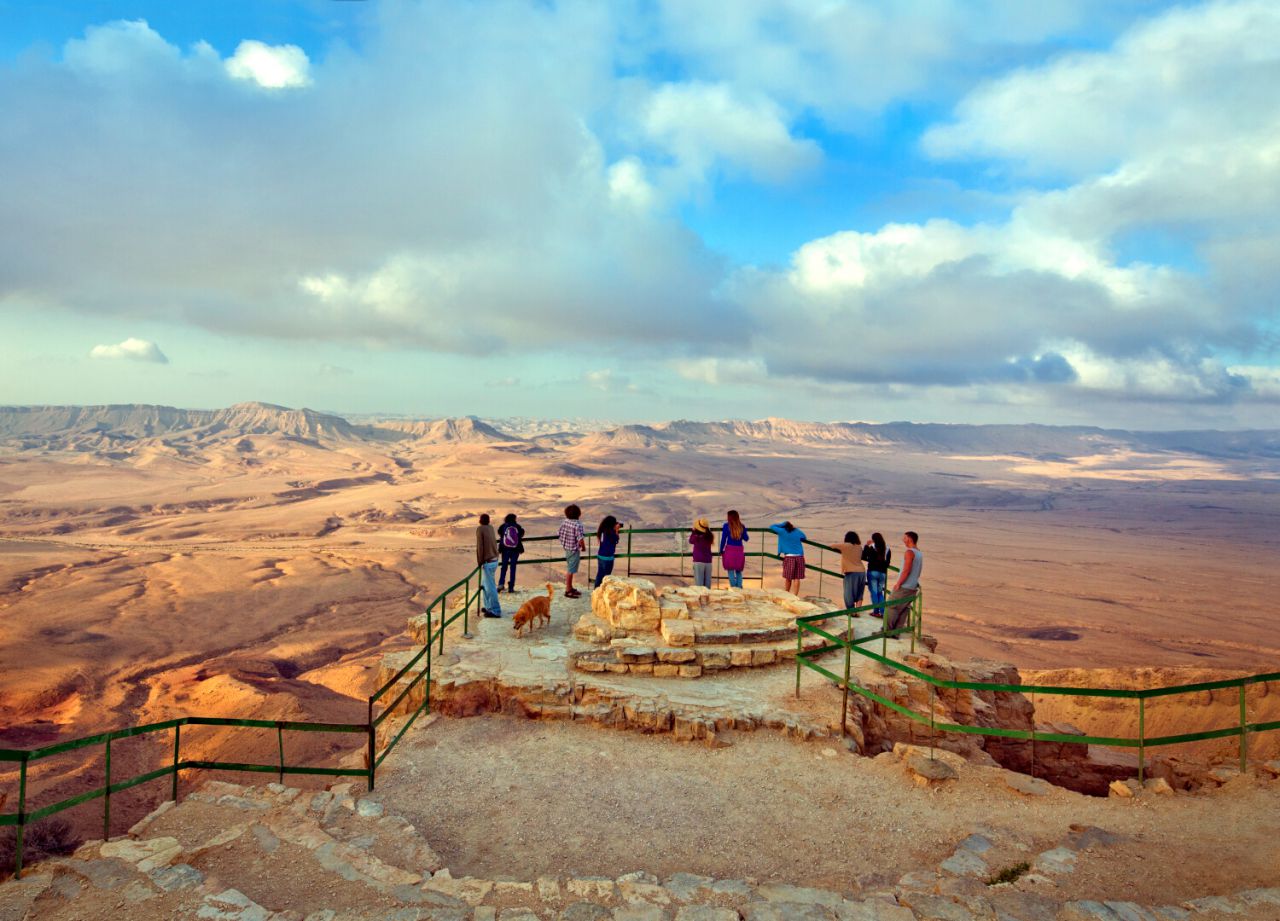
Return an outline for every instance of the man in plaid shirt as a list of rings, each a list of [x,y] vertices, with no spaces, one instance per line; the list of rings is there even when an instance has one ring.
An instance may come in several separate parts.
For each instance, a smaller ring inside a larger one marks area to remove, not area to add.
[[[576,598],[581,596],[580,592],[574,589],[573,582],[581,561],[581,554],[585,549],[584,530],[580,521],[581,510],[575,503],[565,508],[565,518],[558,529],[558,539],[566,555],[567,570],[564,595],[568,598]]]

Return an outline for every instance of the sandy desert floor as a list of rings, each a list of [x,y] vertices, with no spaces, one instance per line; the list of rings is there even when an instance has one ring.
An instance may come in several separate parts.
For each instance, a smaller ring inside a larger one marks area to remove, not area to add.
[[[771,442],[657,447],[592,436],[510,442],[313,440],[258,434],[191,445],[144,438],[110,451],[98,444],[0,452],[0,746],[25,747],[186,713],[360,721],[381,654],[407,646],[404,620],[473,566],[473,520],[481,512],[517,511],[531,534],[553,533],[565,502],[579,502],[590,525],[608,511],[635,526],[684,526],[698,514],[717,520],[732,506],[754,527],[790,517],[817,540],[839,540],[846,529],[882,531],[897,549],[903,529],[920,531],[926,558],[926,624],[952,658],[974,656],[1013,662],[1031,674],[1052,670],[1058,683],[1157,680],[1132,674],[1135,667],[1160,667],[1160,681],[1276,669],[1280,647],[1274,588],[1280,549],[1280,481],[1267,463],[1135,454],[1041,460],[1005,455],[943,454],[890,447]],[[32,774],[42,796],[78,790],[98,778],[96,763],[69,757]],[[241,760],[271,756],[275,741],[212,729],[189,744]],[[157,758],[159,739],[117,752],[119,771]],[[307,740],[295,755],[322,757],[338,743]],[[839,597],[835,580],[810,578],[804,591]],[[675,549],[671,538],[651,538],[644,549]],[[781,584],[776,562],[765,570],[767,584]]]

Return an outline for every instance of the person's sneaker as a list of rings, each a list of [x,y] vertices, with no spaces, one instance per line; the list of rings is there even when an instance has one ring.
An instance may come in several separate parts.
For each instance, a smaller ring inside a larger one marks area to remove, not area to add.
[[[483,617],[488,618],[500,618],[502,617],[501,613],[496,613],[486,610],[483,613]]]

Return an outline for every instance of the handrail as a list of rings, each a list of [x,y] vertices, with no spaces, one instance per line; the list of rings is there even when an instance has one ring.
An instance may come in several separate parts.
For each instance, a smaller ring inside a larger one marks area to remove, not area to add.
[[[190,715],[143,725],[111,730],[30,750],[0,748],[0,763],[17,763],[19,775],[18,812],[0,814],[0,827],[17,826],[15,877],[22,877],[24,826],[93,799],[104,799],[103,837],[110,837],[110,795],[165,776],[171,778],[170,799],[177,799],[179,774],[185,770],[220,770],[276,774],[282,782],[286,774],[334,776],[364,775],[369,789],[374,789],[377,769],[423,711],[429,712],[430,692],[379,752],[377,732],[409,694],[424,680],[429,685],[434,648],[443,654],[446,629],[461,619],[466,634],[472,605],[480,606],[480,565],[440,593],[425,608],[428,616],[439,607],[439,619],[429,618],[424,647],[366,700],[366,720],[360,724],[282,720],[244,719]],[[26,811],[28,765],[53,756],[100,745],[105,748],[104,784],[32,811]],[[207,726],[275,729],[279,760],[274,765],[181,758],[181,731],[183,726]],[[362,770],[287,764],[284,755],[283,733],[300,731],[363,734],[367,740],[366,767]],[[113,781],[111,777],[111,743],[117,740],[171,730],[173,734],[173,755],[167,765],[129,778]],[[685,527],[623,529],[628,549],[616,552],[614,556],[629,559],[683,558],[689,554],[685,548],[677,552],[632,551],[631,543],[634,536],[688,533]],[[375,707],[415,667],[425,659],[425,665],[375,717]],[[779,554],[764,549],[762,540],[757,549],[744,549],[747,558],[781,560]],[[449,596],[463,591],[462,604],[449,616],[446,611]],[[556,555],[543,558],[521,558],[521,564],[560,562],[564,557]],[[556,541],[557,535],[524,536],[525,544]],[[830,576],[842,575],[820,565],[809,564],[808,568]],[[752,535],[771,535],[768,528],[747,528]],[[827,551],[829,546],[806,539],[807,545]],[[583,561],[596,561],[596,554],[584,553]],[[721,556],[713,546],[713,557]]]
[[[878,639],[885,645],[889,637],[910,633],[913,649],[921,629],[922,593],[917,593],[910,603],[913,610],[906,626],[893,630],[882,630],[860,638],[853,637],[851,616],[876,606],[872,605],[797,618],[796,697],[800,696],[801,672],[806,667],[823,675],[842,688],[842,732],[847,724],[848,693],[856,693],[931,728],[930,747],[938,731],[1008,738],[1032,742],[1033,765],[1036,741],[1138,749],[1138,781],[1145,780],[1145,752],[1147,748],[1232,737],[1238,737],[1240,771],[1247,770],[1248,734],[1280,729],[1280,721],[1250,722],[1247,717],[1246,687],[1280,680],[1280,671],[1222,679],[1151,688],[1105,688],[964,681],[941,678],[864,646]],[[1138,737],[1105,737],[1007,728],[938,722],[933,709],[938,689],[1015,693],[1036,695],[1103,697],[1136,700],[1139,706]],[[1170,695],[1239,688],[1240,721],[1235,725],[1211,730],[1152,737],[1145,735],[1145,701]],[[851,676],[851,656],[857,654],[906,676],[926,683],[930,690],[930,707],[927,716],[858,684]],[[813,661],[817,657],[839,649],[845,649],[843,678]],[[844,637],[824,629],[817,624],[842,615],[846,616],[847,626]],[[802,636],[806,632],[821,636],[828,643],[816,649],[802,650]]]

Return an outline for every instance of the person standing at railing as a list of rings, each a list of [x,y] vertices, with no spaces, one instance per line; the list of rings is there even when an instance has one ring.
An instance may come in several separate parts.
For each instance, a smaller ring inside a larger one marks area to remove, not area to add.
[[[600,523],[597,530],[598,549],[596,555],[597,567],[594,585],[599,588],[604,578],[612,574],[620,532],[624,528],[624,524],[618,521],[614,515],[608,515]]]
[[[891,552],[880,532],[874,532],[863,548],[862,559],[867,563],[866,575],[871,602],[877,606],[871,615],[883,619],[888,570],[891,560]]]
[[[799,595],[801,581],[805,578],[806,568],[803,543],[806,538],[804,532],[794,526],[792,522],[786,521],[772,525],[768,528],[778,536],[778,553],[782,558],[785,590]]]
[[[496,573],[499,565],[499,555],[497,534],[490,523],[490,516],[486,513],[481,515],[476,532],[476,555],[481,574],[482,594],[482,613],[484,617],[501,617],[502,613],[495,580]]]
[[[584,529],[580,521],[581,509],[577,504],[571,504],[565,508],[565,517],[558,530],[558,539],[565,552],[566,564],[565,598],[580,598],[582,593],[573,588],[573,582],[580,565],[582,552],[586,550]]]
[[[504,581],[508,584],[506,590],[509,594],[515,591],[516,570],[519,556],[524,552],[523,538],[526,530],[518,523],[515,513],[508,513],[498,531],[501,559],[501,567],[497,578],[498,592],[502,593]]]
[[[730,587],[742,589],[743,585],[742,581],[746,563],[745,544],[750,538],[737,510],[729,510],[722,528],[719,549]]]
[[[710,588],[713,556],[712,550],[713,539],[708,520],[700,517],[694,523],[688,541],[692,546],[692,558],[693,572],[695,585]]]
[[[924,561],[922,552],[918,549],[918,533],[908,530],[903,537],[905,549],[902,565],[889,600],[889,612],[885,621],[886,629],[895,630],[906,624],[909,620],[912,601],[918,592]]]
[[[843,541],[831,545],[832,549],[841,552],[841,568],[843,576],[843,597],[845,609],[851,609],[861,605],[867,577],[863,561],[863,548],[859,535],[853,531],[847,531]],[[860,617],[856,612],[851,616]]]

